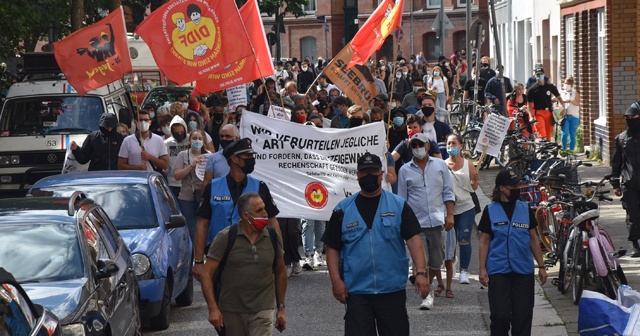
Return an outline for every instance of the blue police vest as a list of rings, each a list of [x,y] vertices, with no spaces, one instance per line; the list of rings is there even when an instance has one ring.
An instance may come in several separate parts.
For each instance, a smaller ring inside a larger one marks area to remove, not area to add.
[[[527,203],[517,200],[512,219],[509,220],[502,206],[497,202],[489,204],[488,208],[491,225],[493,232],[493,238],[490,243],[488,257],[486,263],[486,267],[488,274],[505,274],[509,273],[528,274],[533,273],[534,269],[532,254],[530,249],[529,214],[529,208]]]
[[[218,178],[213,179],[211,183],[211,195],[210,202],[212,210],[208,234],[207,243],[211,242],[221,230],[231,225],[240,221],[240,216],[237,210],[237,206],[233,200],[227,183],[227,176],[223,176]],[[260,184],[260,181],[247,175],[247,184],[242,192],[258,192]]]
[[[344,244],[340,254],[342,276],[349,293],[360,294],[379,294],[395,292],[405,289],[408,275],[408,259],[405,248],[405,243],[401,235],[402,212],[404,205],[404,199],[387,191],[383,190],[371,230],[368,228],[357,209],[355,201],[357,193],[342,201],[335,207],[344,211],[344,217],[342,223],[342,240]]]

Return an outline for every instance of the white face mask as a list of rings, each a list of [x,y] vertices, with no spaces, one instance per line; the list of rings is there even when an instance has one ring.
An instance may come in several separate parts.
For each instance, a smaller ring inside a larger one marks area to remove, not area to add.
[[[182,105],[185,110],[188,109],[188,103],[187,102],[183,102]]]
[[[391,108],[395,108],[396,106],[396,102],[392,102],[391,104]]]
[[[162,127],[162,131],[164,135],[169,136],[171,135],[171,130],[169,126],[164,126],[166,127]]]
[[[308,69],[308,67],[302,67],[302,69],[301,67],[302,71],[307,71]]]
[[[421,147],[417,148],[413,148],[412,150],[413,156],[420,160],[424,159],[425,158],[427,154],[426,149],[425,147]]]
[[[565,90],[568,91],[572,91],[573,87],[572,85],[564,84]]]
[[[146,121],[142,121],[141,124],[140,128],[143,133],[148,131],[150,127],[150,122]]]

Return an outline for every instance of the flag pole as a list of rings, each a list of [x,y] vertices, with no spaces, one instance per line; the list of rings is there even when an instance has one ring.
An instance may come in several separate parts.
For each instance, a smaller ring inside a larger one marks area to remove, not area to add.
[[[394,49],[392,62],[393,66],[393,69],[391,73],[393,79],[390,90],[389,94],[390,98],[390,101],[394,100],[392,99],[395,86],[395,72],[397,71],[396,66],[397,68],[396,62],[397,52],[400,47],[399,39],[398,38],[397,44],[397,46],[394,40]],[[391,111],[389,111],[388,116],[388,125],[391,125]],[[386,137],[387,135],[387,139],[389,139],[390,127],[388,127]],[[397,30],[400,26],[396,28]]]
[[[314,85],[315,84],[316,84],[318,79],[324,72],[324,71],[327,67],[326,65],[316,77],[309,87],[305,93],[305,97],[306,96]]]

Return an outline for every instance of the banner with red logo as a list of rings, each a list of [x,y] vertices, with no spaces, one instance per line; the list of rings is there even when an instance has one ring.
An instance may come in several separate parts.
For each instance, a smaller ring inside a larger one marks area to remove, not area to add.
[[[251,175],[267,184],[282,217],[318,220],[329,220],[333,209],[342,200],[360,190],[356,175],[358,158],[369,153],[380,157],[384,172],[387,168],[386,151],[386,134],[383,123],[373,123],[350,129],[324,128],[294,123],[284,120],[276,119],[256,113],[244,113],[240,123],[240,134],[242,138],[246,137],[252,140],[252,147],[257,153],[255,170]],[[382,179],[383,187],[390,190],[384,174]]]
[[[348,65],[348,69],[355,65],[364,65],[375,51],[380,48],[390,33],[400,26],[404,4],[404,0],[384,0],[377,8],[352,39],[350,44],[354,52],[353,58]]]
[[[258,6],[257,0],[251,0],[246,3],[240,9],[240,14],[256,54],[247,57],[234,63],[230,68],[209,75],[204,79],[198,80],[195,87],[194,92],[201,94],[218,91],[231,87],[250,82],[259,78],[275,75],[269,47],[266,40],[266,35]]]
[[[251,46],[234,0],[174,0],[167,3],[157,9],[140,24],[135,32],[147,43],[160,70],[172,81],[181,85],[204,78],[210,74],[237,67],[236,63],[252,54]]]
[[[124,74],[132,71],[131,59],[129,55],[124,17],[122,7],[119,7],[103,19],[92,25],[75,32],[60,41],[53,43],[55,59],[70,85],[81,95],[123,78]]]

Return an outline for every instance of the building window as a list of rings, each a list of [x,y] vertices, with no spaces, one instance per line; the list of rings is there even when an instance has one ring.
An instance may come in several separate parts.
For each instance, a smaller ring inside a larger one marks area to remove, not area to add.
[[[607,67],[606,52],[605,15],[604,10],[600,10],[597,12],[598,48],[598,81],[601,85],[598,85],[599,95],[599,118],[605,118],[607,114],[606,97],[607,97],[606,72]]]
[[[454,49],[460,51],[463,49],[466,49],[466,30],[460,30],[462,31],[458,31],[453,34],[454,44]]]
[[[302,59],[306,59],[308,57],[313,64],[317,58],[317,49],[316,38],[314,37],[305,37],[301,39],[301,55]]]
[[[467,1],[468,0],[457,0],[457,7],[466,7]],[[472,0],[471,3],[473,6],[474,2],[474,1]]]
[[[565,17],[565,69],[567,76],[572,76],[577,77],[574,69],[574,43],[575,39],[574,30],[574,22],[575,18],[573,16]]]
[[[436,61],[441,54],[439,40],[435,32],[432,32],[423,34],[423,47],[427,61]]]
[[[304,5],[302,5],[303,10],[306,12],[315,12],[317,7],[317,0],[308,0],[308,4]]]
[[[426,7],[427,9],[431,9],[440,8],[442,1],[443,0],[426,0]]]

